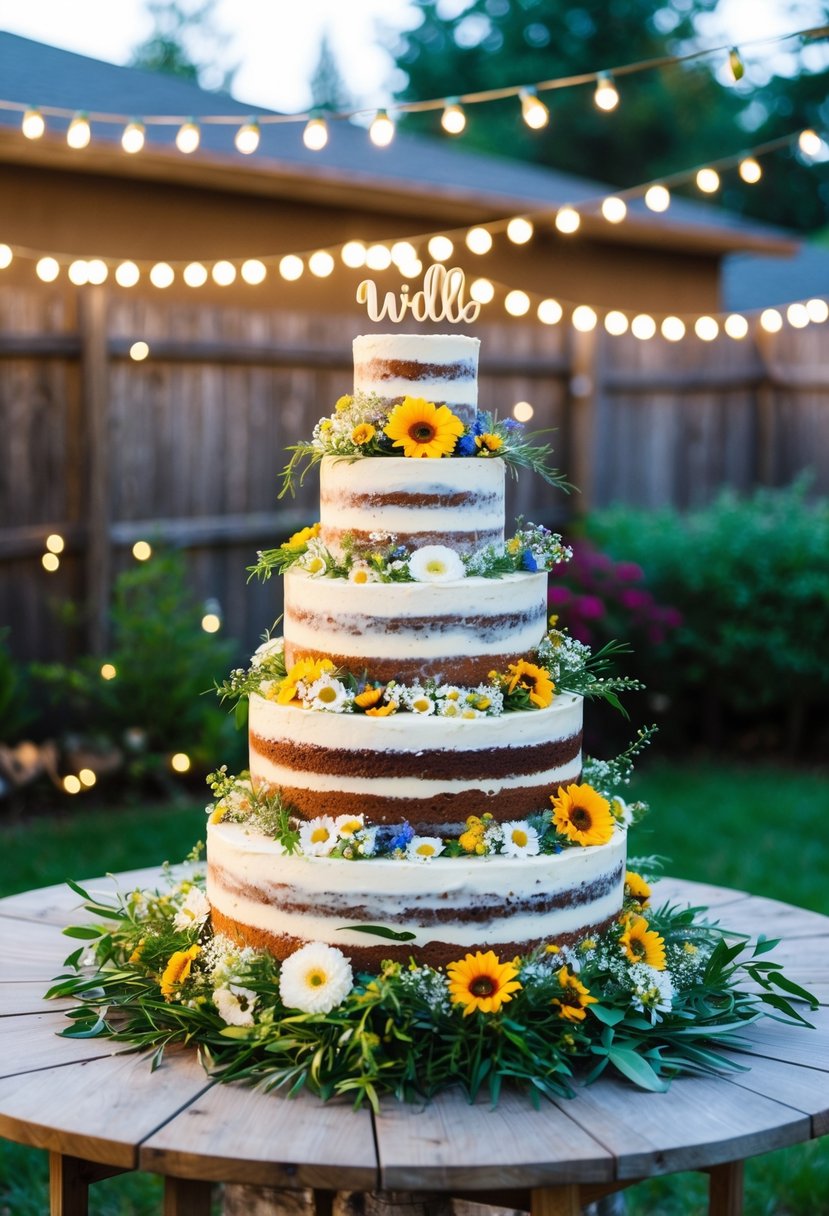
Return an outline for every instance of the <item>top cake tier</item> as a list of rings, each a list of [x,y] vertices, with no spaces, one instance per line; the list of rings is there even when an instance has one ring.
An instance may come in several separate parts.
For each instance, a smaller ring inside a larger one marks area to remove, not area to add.
[[[389,405],[397,404],[407,395],[446,405],[466,424],[474,422],[477,411],[477,375],[480,340],[469,335],[397,334],[360,335],[353,341],[354,393],[375,393]]]

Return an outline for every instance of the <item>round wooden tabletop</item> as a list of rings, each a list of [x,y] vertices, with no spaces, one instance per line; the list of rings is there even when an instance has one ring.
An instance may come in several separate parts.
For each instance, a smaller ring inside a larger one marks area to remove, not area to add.
[[[765,1019],[746,1030],[750,1053],[738,1057],[750,1070],[719,1077],[682,1077],[664,1094],[645,1093],[607,1076],[568,1099],[546,1102],[536,1111],[524,1094],[505,1092],[495,1110],[484,1100],[470,1106],[460,1093],[449,1092],[422,1106],[385,1101],[379,1116],[341,1102],[322,1103],[307,1093],[293,1099],[210,1081],[192,1050],[168,1051],[160,1068],[151,1073],[149,1055],[129,1053],[107,1039],[73,1040],[59,1037],[67,1002],[44,1001],[43,994],[72,947],[60,929],[78,918],[78,897],[67,887],[49,887],[0,900],[0,1136],[110,1167],[147,1170],[176,1178],[326,1190],[420,1190],[466,1192],[616,1182],[689,1169],[708,1168],[827,1134],[829,1125],[829,917],[745,893],[665,878],[657,886],[656,897],[707,906],[723,926],[734,932],[783,938],[772,958],[821,1000],[812,1031]],[[116,876],[121,888],[155,885],[159,872],[153,868]],[[113,878],[100,878],[82,884],[96,894],[111,891]]]

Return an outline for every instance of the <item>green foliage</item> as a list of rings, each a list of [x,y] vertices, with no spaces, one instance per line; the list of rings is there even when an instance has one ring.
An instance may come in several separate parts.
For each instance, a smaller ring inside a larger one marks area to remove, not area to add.
[[[130,66],[183,78],[208,88],[213,87],[226,91],[230,90],[237,67],[218,67],[226,54],[227,34],[214,23],[217,0],[147,0],[147,12],[153,22],[153,28],[144,41],[134,47]]]
[[[17,740],[32,716],[27,709],[25,693],[25,679],[23,670],[13,659],[7,644],[9,630],[0,628],[0,744],[11,744]]]

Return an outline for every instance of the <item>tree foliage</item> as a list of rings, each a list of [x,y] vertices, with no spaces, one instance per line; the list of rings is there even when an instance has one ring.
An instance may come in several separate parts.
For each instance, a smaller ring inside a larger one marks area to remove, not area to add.
[[[184,78],[206,87],[229,91],[238,65],[230,66],[224,63],[227,34],[216,25],[215,10],[218,0],[199,0],[194,4],[181,0],[147,0],[146,9],[153,22],[153,27],[145,40],[134,48],[130,66]]]

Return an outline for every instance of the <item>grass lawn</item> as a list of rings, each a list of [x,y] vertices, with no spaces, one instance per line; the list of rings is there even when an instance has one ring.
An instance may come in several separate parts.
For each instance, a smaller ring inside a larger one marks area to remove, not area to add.
[[[751,891],[829,914],[829,831],[829,782],[825,773],[759,765],[738,765],[702,760],[682,765],[665,762],[644,763],[631,788],[631,796],[651,801],[655,811],[638,829],[631,843],[632,854],[660,854],[669,859],[665,869],[680,876]],[[26,823],[0,824],[0,895],[74,878],[183,858],[203,832],[203,803],[147,808],[91,809],[80,799],[62,803],[61,812]],[[746,1168],[746,1216],[829,1216],[829,1139],[769,1154],[749,1161]],[[48,1209],[47,1165],[44,1153],[0,1142],[0,1215],[39,1216]],[[705,1211],[705,1180],[696,1174],[650,1180],[627,1192],[629,1216],[697,1216]],[[161,1206],[161,1185],[152,1178],[129,1175],[99,1183],[90,1190],[92,1216],[156,1216]]]

